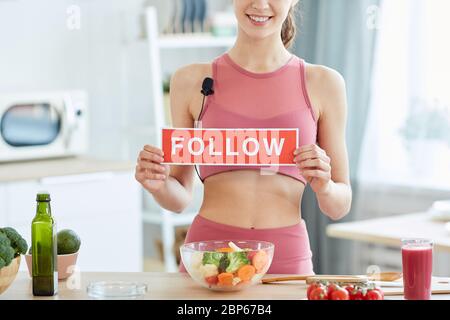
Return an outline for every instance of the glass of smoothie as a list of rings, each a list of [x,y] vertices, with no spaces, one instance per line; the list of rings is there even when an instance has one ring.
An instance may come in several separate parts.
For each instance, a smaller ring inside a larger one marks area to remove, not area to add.
[[[403,271],[404,293],[405,300],[429,300],[431,297],[432,271],[433,249],[433,242],[428,239],[402,239],[402,263]]]

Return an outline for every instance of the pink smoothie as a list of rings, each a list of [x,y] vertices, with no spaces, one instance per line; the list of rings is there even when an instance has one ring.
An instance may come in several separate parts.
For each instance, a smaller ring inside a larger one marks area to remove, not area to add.
[[[404,297],[408,300],[429,300],[431,295],[432,262],[432,247],[430,246],[417,247],[411,246],[404,246],[402,249],[403,275],[404,281]]]

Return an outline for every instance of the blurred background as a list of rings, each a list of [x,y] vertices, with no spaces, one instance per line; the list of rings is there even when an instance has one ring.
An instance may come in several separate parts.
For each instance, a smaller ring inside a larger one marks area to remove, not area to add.
[[[83,242],[78,264],[83,271],[175,271],[178,260],[177,249],[202,201],[202,185],[197,179],[194,202],[180,216],[163,210],[134,182],[134,167],[139,150],[146,144],[159,144],[160,127],[171,125],[168,110],[168,84],[173,71],[186,64],[211,61],[234,45],[236,27],[231,0],[184,0],[162,1],[140,0],[0,0],[0,225],[14,226],[30,240],[30,225],[35,212],[34,194],[41,189],[51,190],[53,209],[59,228],[68,227],[78,232]],[[449,0],[301,0],[297,10],[298,35],[291,51],[311,63],[326,65],[339,71],[346,78],[349,108],[347,135],[354,199],[351,215],[334,224],[320,212],[313,194],[309,189],[302,204],[302,214],[308,225],[316,273],[364,273],[369,268],[401,270],[400,238],[415,236],[431,238],[435,241],[435,275],[449,276],[450,250],[450,195],[450,92],[448,84],[450,46],[446,40],[449,27],[446,15],[450,10]]]

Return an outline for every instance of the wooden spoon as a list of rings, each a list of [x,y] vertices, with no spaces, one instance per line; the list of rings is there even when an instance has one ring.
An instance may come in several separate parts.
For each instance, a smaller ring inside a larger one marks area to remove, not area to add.
[[[367,275],[348,276],[336,275],[308,275],[288,276],[269,278],[262,279],[262,283],[265,284],[278,282],[295,281],[305,281],[308,283],[316,281],[330,281],[352,283],[363,283],[369,281],[384,281],[389,282],[398,280],[402,277],[402,273],[396,272],[384,272],[380,273]]]

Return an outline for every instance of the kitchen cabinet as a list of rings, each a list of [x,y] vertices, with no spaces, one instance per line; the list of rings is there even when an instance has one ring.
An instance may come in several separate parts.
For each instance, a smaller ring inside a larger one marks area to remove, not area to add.
[[[97,164],[100,168],[88,170],[70,170],[70,161],[65,175],[60,172],[55,175],[48,171],[41,177],[16,181],[10,180],[1,182],[0,175],[0,225],[15,227],[30,245],[31,241],[31,223],[36,211],[36,193],[43,190],[50,192],[51,196],[52,213],[57,223],[57,230],[68,229],[74,230],[81,238],[81,246],[77,264],[81,271],[142,271],[143,267],[142,230],[142,195],[140,187],[134,178],[134,172],[131,167],[127,165],[120,168],[109,166],[107,162]],[[26,264],[22,263],[20,268],[26,271]]]

